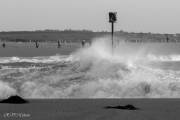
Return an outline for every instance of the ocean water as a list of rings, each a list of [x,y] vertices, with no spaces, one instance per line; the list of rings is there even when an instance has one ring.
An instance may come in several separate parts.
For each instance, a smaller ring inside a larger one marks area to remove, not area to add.
[[[74,50],[68,54],[62,54],[55,51],[51,54],[34,56],[18,56],[10,54],[12,56],[6,56],[2,55],[0,58],[0,98],[5,98],[11,95],[17,94],[26,98],[180,98],[180,43],[130,43],[120,42],[114,46],[114,49],[111,48],[111,40],[104,38],[100,38],[93,41],[92,45]]]

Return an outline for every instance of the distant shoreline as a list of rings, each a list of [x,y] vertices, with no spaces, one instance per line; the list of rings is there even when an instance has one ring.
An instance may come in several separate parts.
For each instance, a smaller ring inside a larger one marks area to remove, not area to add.
[[[68,43],[69,42],[81,42],[82,40],[91,41],[96,38],[108,37],[110,38],[111,33],[106,31],[96,32],[85,30],[66,30],[62,31],[54,30],[45,30],[43,31],[18,31],[4,32],[0,32],[0,41],[7,42],[7,41],[16,42],[32,42],[36,41],[41,42],[51,42],[64,41]],[[122,41],[135,42],[139,41],[140,42],[180,42],[180,34],[168,34],[150,33],[137,33],[120,31],[116,31],[114,35],[115,37],[115,39]]]

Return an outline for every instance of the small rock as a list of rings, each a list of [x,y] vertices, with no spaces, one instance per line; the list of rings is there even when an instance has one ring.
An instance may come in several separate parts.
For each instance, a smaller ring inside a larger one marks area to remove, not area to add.
[[[140,109],[135,107],[135,106],[128,104],[129,105],[121,106],[106,106],[105,109],[116,109],[129,110],[136,110]]]
[[[16,95],[15,96],[11,96],[8,98],[1,101],[0,102],[0,103],[4,103],[15,104],[22,104],[27,103],[29,102],[20,97]]]

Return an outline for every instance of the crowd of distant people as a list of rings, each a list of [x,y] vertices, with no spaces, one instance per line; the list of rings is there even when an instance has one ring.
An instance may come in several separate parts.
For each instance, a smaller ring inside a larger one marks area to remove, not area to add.
[[[90,41],[82,40],[81,41],[81,47],[90,46],[91,44],[91,42]],[[57,43],[57,48],[61,48],[67,41],[63,40],[58,40]],[[125,40],[125,42],[134,42],[139,43],[143,42],[147,42],[149,41],[135,40]],[[168,42],[166,43],[171,42],[173,41],[168,38],[170,37],[167,37],[162,41],[159,42]],[[34,40],[35,44],[35,48],[39,48],[40,45],[37,39],[35,42]],[[6,44],[4,41],[2,44],[3,49],[4,48],[6,48]],[[120,42],[121,41],[118,41],[118,45]]]
[[[61,48],[66,42],[65,40],[58,40],[57,43],[57,48]],[[87,40],[81,40],[81,47],[90,46],[91,44],[92,43],[85,41]],[[35,42],[34,40],[35,46],[35,48],[39,48],[40,45],[37,39]],[[3,49],[4,48],[6,48],[6,44],[4,41],[2,44]]]

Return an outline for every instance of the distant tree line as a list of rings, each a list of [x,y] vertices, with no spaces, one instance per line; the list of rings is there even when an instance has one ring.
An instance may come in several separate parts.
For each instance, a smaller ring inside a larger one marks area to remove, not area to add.
[[[47,29],[47,30],[26,31],[14,31],[4,32],[0,32],[0,40],[2,41],[21,42],[36,42],[34,41],[43,42],[56,42],[59,40],[64,40],[67,42],[80,42],[83,40],[90,41],[94,38],[102,37],[105,36],[109,36],[111,35],[110,32],[106,31],[95,32],[88,30],[73,30],[69,29],[61,31],[59,30],[51,30]],[[122,31],[116,31],[114,35],[115,35],[116,39],[123,40],[127,42],[180,42],[180,34],[167,34],[149,33],[141,33],[127,32],[120,30]]]

